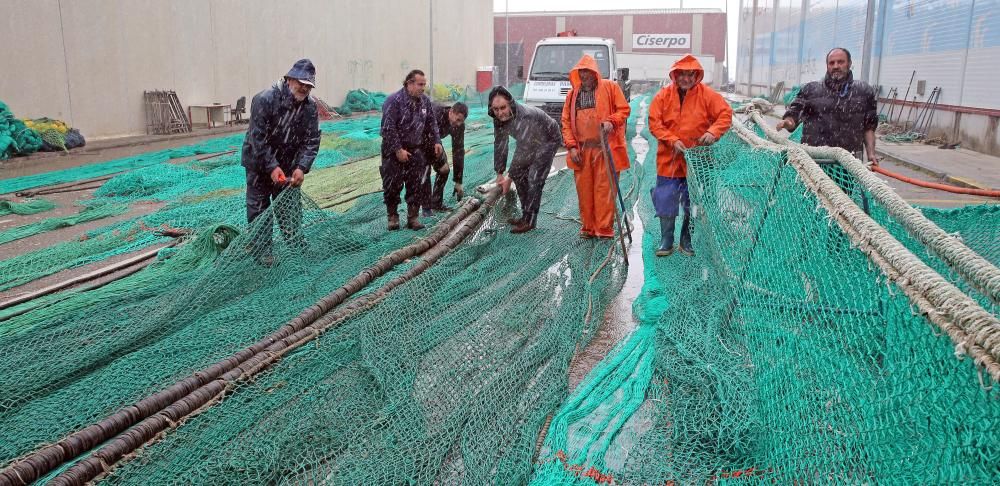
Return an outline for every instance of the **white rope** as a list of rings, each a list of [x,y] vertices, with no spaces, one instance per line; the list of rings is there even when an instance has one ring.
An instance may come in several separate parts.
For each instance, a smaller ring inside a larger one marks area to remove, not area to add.
[[[932,322],[943,330],[956,346],[956,355],[968,355],[996,381],[1000,381],[1000,321],[990,313],[914,255],[885,229],[857,207],[854,203],[825,173],[822,169],[802,148],[795,146],[783,146],[760,138],[751,130],[736,122],[732,130],[752,147],[785,153],[789,164],[795,169],[801,180],[849,237],[889,279],[902,289],[913,304]]]
[[[959,274],[965,280],[995,304],[1000,304],[1000,269],[968,247],[955,235],[947,233],[904,200],[882,180],[871,172],[870,167],[844,149],[831,147],[812,147],[798,144],[780,135],[778,131],[768,125],[760,113],[751,112],[750,116],[755,124],[761,128],[770,140],[779,144],[801,148],[812,158],[835,159],[856,178],[859,183],[913,236]]]

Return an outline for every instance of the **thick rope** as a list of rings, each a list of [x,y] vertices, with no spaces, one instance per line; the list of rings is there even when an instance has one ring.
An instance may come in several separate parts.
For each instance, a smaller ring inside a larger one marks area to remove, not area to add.
[[[422,254],[427,262],[431,252],[451,241],[451,232],[465,227],[471,217],[481,222],[480,200],[470,198],[437,226],[429,235],[382,258],[337,289],[321,299],[267,337],[227,358],[205,368],[142,400],[117,411],[101,421],[72,433],[54,444],[43,447],[18,459],[0,472],[0,485],[30,483],[50,472],[62,464],[83,454],[104,442],[110,441],[96,453],[70,467],[60,477],[84,478],[79,485],[102,473],[101,461],[112,464],[153,438],[154,434],[169,427],[169,420],[177,421],[227,389],[227,385],[255,369],[272,363],[268,356],[299,340],[319,323],[328,322],[333,309],[344,303],[347,298],[407,259]],[[488,204],[495,203],[499,191],[494,191],[487,195]]]
[[[450,229],[443,238],[436,240],[420,254],[422,258],[404,273],[394,278],[379,288],[329,311],[314,322],[268,347],[217,379],[193,391],[159,413],[145,420],[112,440],[88,457],[71,466],[52,479],[50,485],[83,485],[110,471],[109,466],[114,467],[146,444],[156,440],[169,429],[178,427],[185,421],[220,401],[241,382],[250,379],[292,351],[317,338],[328,330],[351,317],[372,307],[389,296],[391,291],[418,276],[459,245],[479,227],[500,197],[499,188],[488,193],[483,204],[472,197],[457,211]]]
[[[1000,304],[1000,269],[968,247],[959,239],[943,230],[904,200],[882,180],[874,175],[865,164],[843,149],[830,147],[812,147],[798,144],[783,137],[774,129],[768,125],[760,113],[752,112],[750,116],[757,126],[761,128],[771,141],[801,149],[812,158],[835,159],[856,178],[859,183],[915,238],[932,251],[971,285],[996,304]]]
[[[738,123],[733,125],[734,132],[754,148],[786,153],[788,162],[796,171],[807,188],[816,195],[820,203],[850,238],[889,279],[901,288],[911,301],[928,319],[947,333],[955,345],[956,356],[967,354],[996,381],[1000,381],[1000,320],[982,308],[977,302],[945,279],[913,254],[882,227],[856,206],[852,201],[800,147],[784,146],[759,138],[753,131]]]

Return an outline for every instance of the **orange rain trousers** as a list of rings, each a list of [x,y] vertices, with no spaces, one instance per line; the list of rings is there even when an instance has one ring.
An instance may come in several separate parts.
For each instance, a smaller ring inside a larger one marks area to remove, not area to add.
[[[579,146],[578,152],[582,160],[579,170],[574,171],[580,214],[582,222],[581,234],[600,237],[614,237],[615,196],[609,177],[609,167],[601,147],[600,136],[600,126],[601,120],[596,109],[580,109],[576,115],[576,130]]]

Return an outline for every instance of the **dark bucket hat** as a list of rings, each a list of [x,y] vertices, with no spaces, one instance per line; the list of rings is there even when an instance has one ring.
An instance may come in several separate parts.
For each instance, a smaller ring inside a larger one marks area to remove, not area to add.
[[[295,79],[310,86],[315,87],[315,75],[316,71],[314,65],[309,59],[301,59],[295,63],[285,77]]]

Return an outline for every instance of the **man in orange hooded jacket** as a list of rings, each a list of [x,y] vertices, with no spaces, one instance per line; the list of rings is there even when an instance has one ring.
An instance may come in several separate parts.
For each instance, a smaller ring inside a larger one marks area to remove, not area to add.
[[[722,96],[702,83],[704,69],[693,55],[687,55],[673,64],[669,73],[672,83],[660,90],[652,100],[649,115],[649,130],[658,140],[657,157],[657,185],[651,192],[655,210],[661,226],[661,240],[656,256],[668,256],[674,251],[674,230],[680,204],[685,208],[679,246],[682,253],[693,256],[690,233],[690,205],[686,180],[687,168],[684,154],[688,148],[713,144],[729,129],[732,123],[732,109]]]
[[[565,145],[568,149],[567,166],[574,171],[582,226],[580,236],[584,238],[600,237],[609,238],[614,237],[615,190],[610,181],[608,163],[604,155],[601,143],[601,133],[606,134],[616,173],[629,168],[629,159],[625,144],[626,123],[631,109],[620,87],[615,81],[603,79],[595,58],[585,54],[570,72],[571,90],[567,95],[562,112],[562,133]]]

